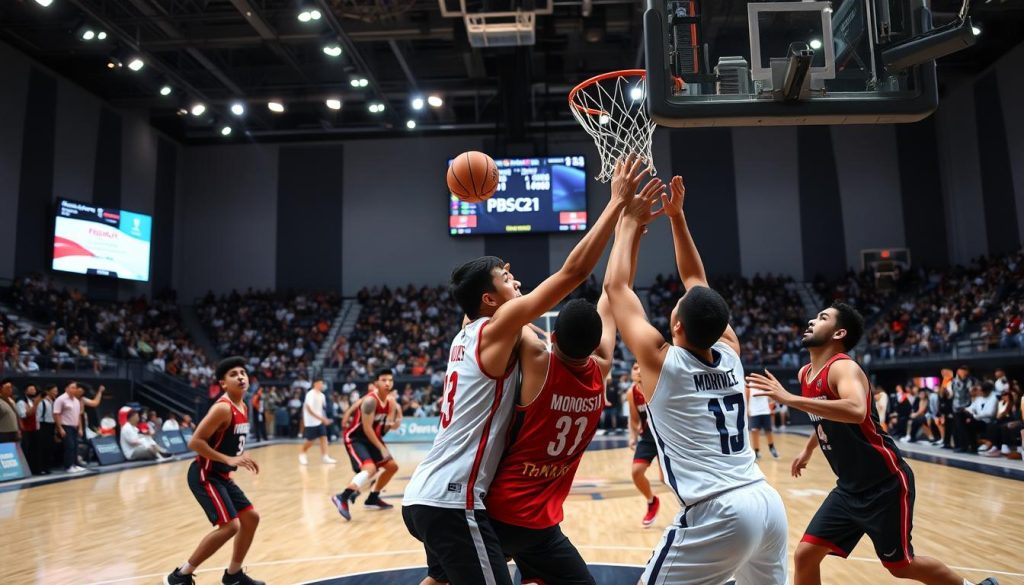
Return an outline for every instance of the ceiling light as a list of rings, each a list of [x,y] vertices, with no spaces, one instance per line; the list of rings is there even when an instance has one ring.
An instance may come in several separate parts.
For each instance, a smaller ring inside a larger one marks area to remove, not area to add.
[[[442,98],[437,95],[430,95],[427,100],[428,104],[432,107],[437,108],[441,107],[444,103]]]
[[[979,27],[975,26],[972,26],[972,31],[973,35],[978,36],[982,33],[982,31]]]
[[[129,62],[127,66],[131,71],[137,72],[141,70],[144,66],[144,62],[141,58],[137,57],[133,57]]]
[[[610,121],[609,115],[605,114],[601,114],[599,117],[599,124],[604,125],[608,124]]]
[[[307,8],[309,9],[304,9],[298,13],[297,17],[300,22],[306,23],[312,21],[319,20],[322,16],[321,12],[315,8]]]
[[[340,110],[342,105],[340,99],[331,98],[326,100],[325,103],[327,107],[333,110]]]
[[[416,97],[411,100],[411,105],[414,110],[423,110],[425,102],[424,98],[420,97]]]
[[[235,102],[237,103],[232,104],[230,109],[232,113],[236,116],[242,116],[245,112],[245,108],[243,104],[239,102]]]
[[[325,44],[322,49],[323,53],[331,57],[340,57],[343,51],[341,47],[335,43],[333,44]]]
[[[361,78],[355,78],[351,79],[350,84],[353,87],[357,88],[368,87],[368,79],[359,77]]]
[[[190,110],[192,115],[197,117],[202,115],[206,110],[206,106],[202,103],[197,103],[192,106]]]
[[[282,113],[285,109],[282,103],[278,101],[270,101],[266,104],[269,110],[275,113]]]
[[[38,4],[43,7],[48,7],[52,4],[53,0],[35,0],[37,4]]]
[[[81,31],[80,36],[81,39],[87,41],[93,40],[96,36],[95,31],[86,28]]]
[[[97,40],[101,41],[106,39],[108,34],[104,31],[99,31],[96,36]]]
[[[232,128],[229,126],[225,126],[221,128],[220,133],[223,136],[229,136],[232,132]]]
[[[386,107],[382,103],[378,102],[371,102],[368,107],[371,113],[382,113]]]
[[[638,85],[631,88],[630,91],[630,98],[634,101],[642,100],[644,97],[644,91],[642,87]]]
[[[318,20],[320,19],[322,15],[320,11],[316,9],[314,9],[309,12],[311,20]]]
[[[311,16],[309,12],[310,11],[303,11],[299,13],[297,17],[300,22],[308,22],[311,20]]]
[[[822,42],[818,39],[812,39],[809,43],[810,48],[814,50],[819,50],[822,46]]]
[[[417,125],[415,120],[409,119],[406,123],[406,127],[411,130],[416,128],[416,124]]]
[[[167,96],[171,94],[173,90],[172,89],[169,85],[164,85],[160,90],[160,94],[163,96]]]

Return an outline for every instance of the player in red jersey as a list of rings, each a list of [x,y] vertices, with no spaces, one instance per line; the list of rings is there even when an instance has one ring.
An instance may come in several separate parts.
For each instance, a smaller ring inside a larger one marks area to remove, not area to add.
[[[188,485],[209,520],[216,528],[205,536],[187,561],[164,578],[164,585],[194,585],[193,571],[233,537],[234,545],[230,563],[222,578],[222,585],[265,585],[262,581],[254,580],[242,571],[242,564],[252,542],[260,518],[243,492],[230,477],[239,466],[258,474],[259,467],[244,450],[249,425],[244,396],[249,384],[245,358],[232,357],[220,361],[215,370],[218,382],[225,392],[213,405],[197,427],[189,443],[189,448],[198,454],[188,471]]]
[[[505,554],[513,558],[522,575],[522,582],[549,585],[591,585],[595,582],[580,554],[560,529],[564,503],[583,454],[596,432],[605,403],[605,379],[611,370],[616,330],[607,296],[602,294],[596,306],[582,299],[570,301],[560,310],[551,335],[551,349],[535,336],[524,336],[518,355],[522,373],[522,384],[509,434],[509,441],[486,499],[486,505]]]
[[[376,475],[375,489],[369,493],[364,505],[367,509],[388,510],[395,507],[380,498],[380,493],[397,471],[398,467],[384,443],[382,438],[386,428],[391,422],[393,403],[389,396],[394,388],[393,371],[386,368],[378,371],[374,386],[376,390],[361,399],[350,424],[344,433],[345,446],[356,475],[342,492],[332,496],[331,501],[346,520],[352,519],[349,506],[360,491],[369,485]],[[377,476],[378,469],[382,472]]]
[[[838,478],[836,488],[829,494],[810,523],[795,553],[796,585],[821,585],[820,563],[829,553],[846,558],[864,534],[868,535],[881,562],[894,577],[914,580],[932,585],[972,585],[937,559],[914,555],[911,538],[915,493],[913,472],[901,456],[894,441],[882,430],[870,391],[871,386],[861,367],[845,353],[857,344],[863,333],[863,318],[852,306],[837,302],[810,320],[801,343],[810,350],[811,363],[799,371],[802,395],[791,394],[770,373],[749,375],[746,380],[757,396],[766,396],[779,403],[803,410],[810,415],[814,430],[805,448],[792,464],[792,475],[798,478],[818,445]],[[991,577],[982,581],[980,585],[998,585]]]
[[[634,362],[631,371],[633,385],[627,395],[627,400],[629,404],[629,447],[634,450],[632,466],[632,478],[635,485],[644,497],[647,504],[647,510],[642,522],[642,526],[651,526],[660,508],[660,501],[653,493],[650,483],[645,474],[652,463],[657,457],[657,447],[647,421],[647,408],[646,399],[643,393],[639,362]]]

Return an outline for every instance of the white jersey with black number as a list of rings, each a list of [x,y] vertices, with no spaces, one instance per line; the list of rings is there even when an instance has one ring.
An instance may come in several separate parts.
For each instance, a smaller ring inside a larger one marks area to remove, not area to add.
[[[755,455],[749,444],[746,422],[744,387],[744,371],[739,357],[733,349],[723,342],[718,342],[712,348],[714,363],[708,364],[684,348],[673,346],[668,349],[659,379],[648,406],[648,421],[656,441],[661,465],[667,482],[684,506],[689,506],[733,489],[762,480],[764,476],[755,462]]]
[[[439,431],[425,460],[416,468],[405,491],[403,505],[426,505],[447,508],[484,509],[483,501],[502,453],[515,399],[515,385],[518,374],[518,363],[496,378],[486,374],[480,364],[480,342],[490,318],[480,318],[470,323],[455,336],[451,346],[440,412]]]

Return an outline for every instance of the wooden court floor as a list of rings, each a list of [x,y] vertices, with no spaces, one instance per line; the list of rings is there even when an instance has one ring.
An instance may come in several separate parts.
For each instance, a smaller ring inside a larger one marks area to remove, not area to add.
[[[77,478],[66,482],[0,494],[0,525],[6,541],[0,552],[0,580],[5,584],[153,584],[178,563],[182,563],[209,526],[185,484],[187,461]],[[263,517],[246,565],[254,577],[279,585],[370,570],[424,565],[422,546],[406,533],[399,509],[401,493],[416,462],[426,454],[426,445],[399,445],[393,450],[402,468],[386,493],[397,509],[386,512],[369,512],[356,505],[352,522],[343,522],[328,497],[351,478],[348,464],[322,465],[313,456],[307,468],[296,463],[297,445],[285,444],[251,450],[263,470],[258,477],[241,471],[236,478]],[[994,573],[1003,585],[1024,585],[1024,483],[933,464],[911,461],[918,485],[913,544],[917,553],[941,558],[974,582]],[[678,507],[666,487],[656,487],[664,505],[655,526],[646,530],[639,524],[645,506],[629,479],[631,455],[625,448],[590,451],[584,456],[572,497],[567,501],[564,529],[588,561],[643,565]],[[777,440],[782,460],[762,459],[761,468],[786,502],[790,525],[790,552],[794,549],[808,521],[835,481],[819,452],[800,480],[789,477],[789,461],[806,439],[782,434]],[[828,558],[822,570],[825,584],[871,585],[896,582],[878,563],[866,538],[848,560]],[[227,547],[212,558],[198,575],[197,584],[217,583],[230,554]],[[332,445],[332,456],[344,462],[342,449]]]

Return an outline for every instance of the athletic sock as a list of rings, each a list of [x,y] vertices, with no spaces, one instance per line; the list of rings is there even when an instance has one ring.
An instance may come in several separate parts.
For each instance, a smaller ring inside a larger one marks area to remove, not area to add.
[[[656,499],[656,496],[652,496],[647,502],[648,505],[653,505]]]
[[[339,499],[343,501],[347,501],[355,492],[355,491],[347,488],[339,495]]]
[[[378,491],[371,491],[368,496],[368,499],[375,500],[373,499],[378,499],[380,496],[380,492]]]
[[[196,567],[192,566],[187,560],[185,563],[180,566],[178,570],[180,574],[184,575],[188,575],[193,573]]]
[[[774,449],[774,447],[775,447],[773,443],[769,443],[769,449]]]

